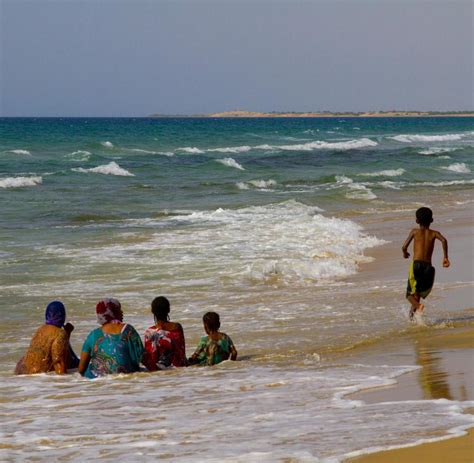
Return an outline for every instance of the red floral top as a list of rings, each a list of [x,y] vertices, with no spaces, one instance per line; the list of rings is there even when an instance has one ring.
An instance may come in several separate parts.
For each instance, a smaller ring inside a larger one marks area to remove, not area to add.
[[[178,328],[174,330],[166,330],[152,326],[145,331],[145,352],[147,369],[154,371],[172,366],[179,367],[187,366],[187,361],[185,349],[185,342],[183,329],[180,324],[176,324]]]

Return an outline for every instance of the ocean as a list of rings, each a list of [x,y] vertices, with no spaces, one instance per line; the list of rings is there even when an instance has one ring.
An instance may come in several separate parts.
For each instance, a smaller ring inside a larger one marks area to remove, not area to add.
[[[395,377],[419,367],[409,362],[403,366],[354,364],[335,354],[407,330],[406,274],[363,279],[363,267],[375,258],[370,254],[379,247],[401,247],[372,231],[425,204],[446,211],[473,202],[474,124],[472,117],[432,118],[157,119],[149,118],[0,118],[0,274],[2,431],[0,442],[0,458],[4,461],[164,460],[169,461],[340,461],[349,455],[384,446],[407,444],[465,426],[473,420],[461,412],[473,402],[456,402],[443,399],[368,406],[345,396],[352,391],[393,383]],[[17,377],[11,374],[36,328],[42,323],[46,304],[56,298],[66,303],[68,319],[76,326],[71,342],[78,353],[88,332],[96,327],[95,302],[106,296],[121,300],[126,320],[142,334],[153,322],[149,302],[160,294],[171,299],[171,319],[183,323],[189,356],[202,333],[202,314],[211,309],[221,313],[222,329],[234,339],[241,360],[209,368],[194,368],[85,380],[78,375]],[[438,301],[438,316],[452,316],[466,307],[444,311]],[[473,276],[455,284],[469,286]]]

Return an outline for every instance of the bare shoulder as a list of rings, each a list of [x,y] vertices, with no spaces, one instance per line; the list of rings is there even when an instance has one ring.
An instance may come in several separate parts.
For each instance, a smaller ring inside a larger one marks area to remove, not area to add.
[[[433,236],[435,238],[442,240],[443,240],[446,238],[441,234],[442,233],[436,230],[432,230]]]

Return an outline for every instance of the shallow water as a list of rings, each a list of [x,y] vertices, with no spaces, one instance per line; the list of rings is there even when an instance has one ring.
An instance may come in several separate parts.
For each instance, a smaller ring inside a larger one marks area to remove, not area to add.
[[[258,461],[338,459],[355,450],[413,442],[466,424],[470,418],[460,413],[469,403],[441,400],[372,405],[344,399],[343,394],[361,388],[387,383],[416,366],[356,365],[331,358],[331,354],[359,343],[389,337],[406,330],[405,276],[392,271],[360,279],[360,267],[373,259],[368,255],[382,246],[393,246],[379,231],[390,226],[390,216],[405,215],[425,203],[442,210],[460,211],[472,201],[474,138],[472,118],[415,119],[181,120],[127,119],[0,119],[1,277],[1,360],[3,420],[0,453],[5,460],[57,460],[161,458],[173,461]],[[69,319],[76,327],[71,341],[78,352],[87,333],[95,327],[94,306],[98,299],[108,295],[121,299],[126,319],[142,333],[152,322],[148,305],[160,293],[171,298],[173,319],[184,324],[189,355],[202,332],[200,318],[207,309],[220,312],[223,330],[233,338],[242,360],[217,367],[132,375],[89,382],[75,374],[62,378],[47,375],[14,378],[10,372],[28,344],[34,329],[41,323],[45,304],[58,297],[66,303]],[[459,280],[438,284],[429,309],[438,317],[449,316],[466,308],[445,303],[445,293],[472,290],[472,271]]]

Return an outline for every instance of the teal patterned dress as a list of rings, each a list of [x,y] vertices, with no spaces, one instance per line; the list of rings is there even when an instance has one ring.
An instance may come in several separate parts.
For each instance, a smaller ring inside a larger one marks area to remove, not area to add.
[[[109,374],[128,373],[139,371],[139,365],[143,354],[144,348],[139,335],[133,326],[126,324],[120,334],[105,334],[100,327],[90,333],[84,343],[82,350],[90,355],[90,360],[84,376],[90,378],[95,378]]]

